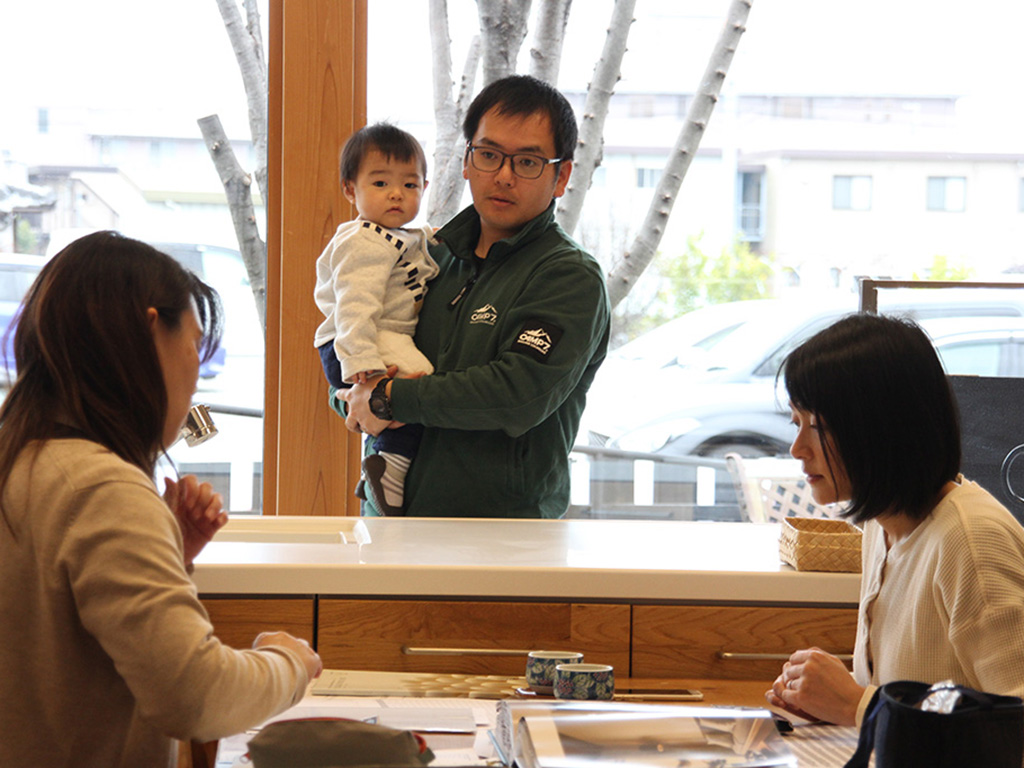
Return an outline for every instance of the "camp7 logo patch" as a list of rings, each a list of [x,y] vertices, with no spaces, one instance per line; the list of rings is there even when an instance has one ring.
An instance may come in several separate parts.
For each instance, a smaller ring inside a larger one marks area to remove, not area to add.
[[[528,320],[523,326],[512,346],[513,351],[525,353],[541,362],[545,362],[563,334],[562,329],[544,320]]]

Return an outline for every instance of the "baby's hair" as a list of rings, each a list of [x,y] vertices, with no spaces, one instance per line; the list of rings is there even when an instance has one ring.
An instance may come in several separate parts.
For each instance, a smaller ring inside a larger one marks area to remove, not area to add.
[[[342,184],[356,179],[362,161],[369,152],[376,150],[388,158],[404,162],[415,160],[422,174],[426,179],[427,166],[425,154],[417,139],[407,132],[389,123],[379,122],[362,128],[349,137],[342,150],[340,164],[340,176]]]

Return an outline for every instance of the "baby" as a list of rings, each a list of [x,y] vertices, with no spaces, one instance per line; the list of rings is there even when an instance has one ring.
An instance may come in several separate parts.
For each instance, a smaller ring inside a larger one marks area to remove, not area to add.
[[[432,374],[433,366],[415,346],[412,339],[427,282],[438,274],[438,267],[426,249],[433,233],[429,227],[402,229],[417,216],[426,184],[426,157],[418,141],[408,133],[384,122],[361,128],[346,141],[341,154],[340,171],[343,192],[359,213],[355,220],[341,224],[316,263],[317,281],[314,297],[325,318],[314,336],[328,382],[338,389],[384,374],[390,366],[397,366],[399,375]],[[403,515],[405,476],[418,447],[422,431],[421,425],[408,425],[383,431],[374,443],[375,454],[363,460],[363,481],[381,515]]]

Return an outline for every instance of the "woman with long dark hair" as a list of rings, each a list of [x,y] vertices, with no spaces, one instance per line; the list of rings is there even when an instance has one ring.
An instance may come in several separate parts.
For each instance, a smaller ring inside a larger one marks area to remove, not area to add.
[[[222,324],[217,294],[163,252],[112,232],[100,232],[76,240],[45,265],[23,302],[14,339],[17,376],[0,410],[0,607],[0,766],[165,766],[173,763],[172,739],[210,740],[244,730],[297,702],[321,663],[306,642],[281,633],[259,635],[252,650],[234,650],[217,641],[188,573],[192,560],[226,520],[219,495],[191,476],[167,482],[162,498],[153,482],[155,460],[176,440],[191,404],[201,361],[216,349]]]
[[[801,462],[817,503],[848,502],[844,515],[863,527],[862,578],[853,676],[835,656],[815,648],[795,651],[767,695],[769,703],[836,724],[858,724],[876,686],[899,679],[935,683],[946,679],[991,693],[1024,695],[1024,529],[989,492],[960,475],[961,443],[958,410],[944,369],[927,335],[912,322],[860,313],[843,319],[806,341],[789,355],[783,369],[797,435],[790,452]]]

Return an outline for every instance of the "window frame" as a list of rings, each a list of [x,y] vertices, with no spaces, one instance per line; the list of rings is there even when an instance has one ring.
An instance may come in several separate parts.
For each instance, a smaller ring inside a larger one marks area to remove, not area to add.
[[[264,422],[263,515],[359,515],[359,502],[352,494],[360,472],[361,450],[360,436],[347,432],[343,421],[327,409],[327,386],[312,344],[313,333],[322,318],[312,299],[315,260],[340,222],[352,219],[354,212],[343,196],[337,178],[338,138],[348,135],[366,123],[367,0],[308,0],[302,4],[270,0],[268,27],[268,146],[266,368]]]
[[[928,212],[962,213],[966,211],[967,176],[928,176],[926,182],[926,208]],[[950,198],[950,182],[960,182],[961,193],[958,207],[951,207]],[[942,199],[940,203],[937,198],[938,183],[941,183]]]
[[[859,174],[834,174],[832,188],[832,210],[841,211],[870,212],[873,207],[873,179],[871,175]],[[866,205],[857,205],[858,200],[861,196],[858,192],[858,186],[863,194],[865,186],[866,188]],[[840,186],[847,186],[843,191],[844,200],[840,200]]]

